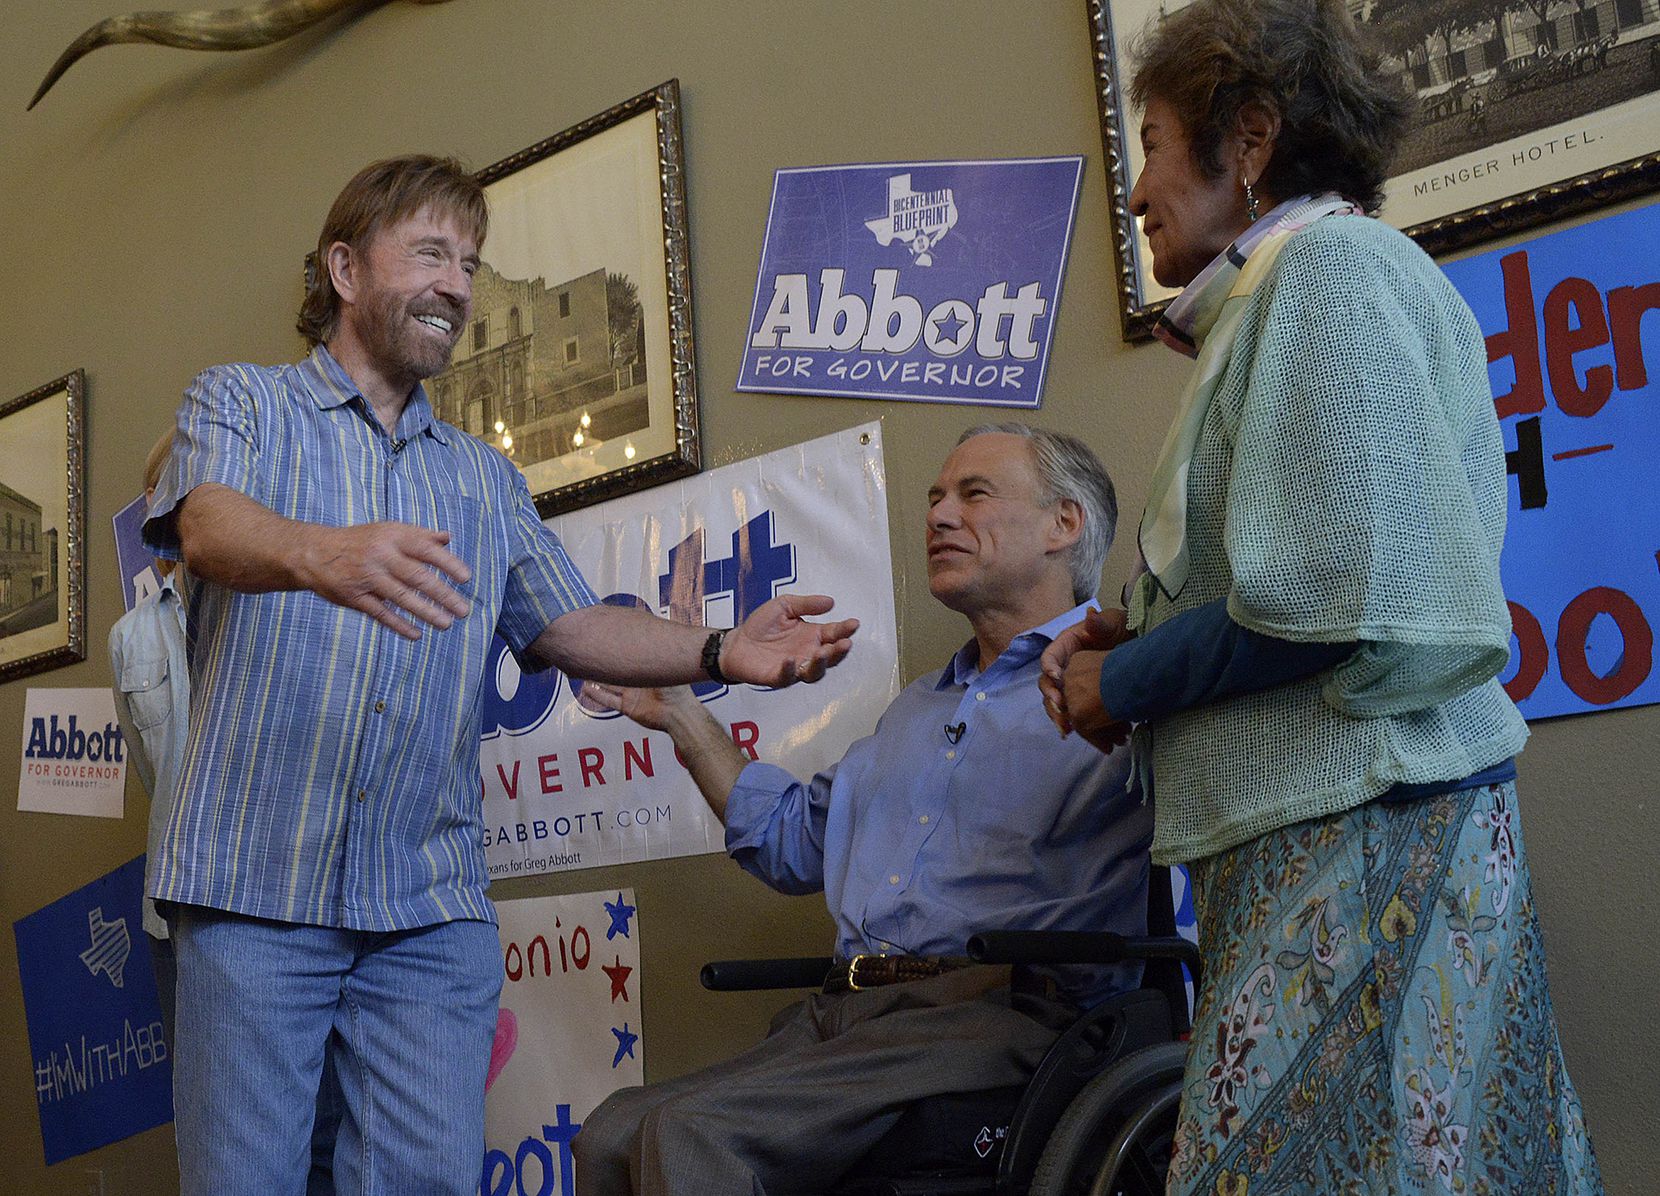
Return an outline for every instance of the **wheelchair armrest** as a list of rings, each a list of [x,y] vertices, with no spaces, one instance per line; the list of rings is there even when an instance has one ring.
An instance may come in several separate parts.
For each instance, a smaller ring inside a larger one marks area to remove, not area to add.
[[[725,960],[706,963],[700,971],[700,982],[704,988],[713,991],[740,991],[822,987],[833,960],[829,957],[799,957],[755,960]]]
[[[1109,932],[1042,931],[986,931],[970,937],[966,946],[969,957],[979,963],[1017,964],[1111,964],[1130,959],[1172,959],[1186,964],[1197,982],[1202,962],[1196,945],[1178,936],[1125,936]]]

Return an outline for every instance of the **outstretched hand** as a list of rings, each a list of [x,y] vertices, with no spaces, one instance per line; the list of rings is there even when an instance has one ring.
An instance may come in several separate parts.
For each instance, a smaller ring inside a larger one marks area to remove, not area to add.
[[[785,595],[777,596],[754,611],[743,623],[727,634],[722,642],[720,671],[731,681],[781,688],[799,681],[814,683],[846,656],[859,623],[856,618],[821,624],[808,622],[804,616],[824,614],[833,608],[833,600],[825,595]]]
[[[385,521],[344,527],[315,527],[301,552],[299,570],[306,587],[332,603],[360,611],[408,640],[420,638],[420,623],[441,630],[467,615],[470,604],[454,587],[471,579],[470,569],[462,559],[447,548],[451,534],[409,524]]]

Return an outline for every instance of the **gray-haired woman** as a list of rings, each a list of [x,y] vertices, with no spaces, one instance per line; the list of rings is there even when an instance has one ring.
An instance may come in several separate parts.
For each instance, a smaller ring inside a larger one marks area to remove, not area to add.
[[[1576,1095],[1563,1065],[1522,843],[1513,763],[1528,730],[1495,677],[1508,658],[1509,620],[1498,574],[1507,480],[1481,334],[1469,309],[1426,255],[1402,235],[1372,218],[1407,108],[1375,72],[1341,0],[1202,0],[1165,18],[1142,47],[1133,83],[1146,162],[1132,195],[1162,284],[1184,288],[1159,325],[1160,338],[1198,361],[1155,473],[1139,536],[1145,563],[1128,608],[1059,638],[1046,655],[1044,689],[1060,725],[1107,743],[1138,723],[1138,752],[1156,787],[1155,859],[1189,865],[1206,964],[1168,1190],[1172,1193],[1597,1192],[1602,1186]]]

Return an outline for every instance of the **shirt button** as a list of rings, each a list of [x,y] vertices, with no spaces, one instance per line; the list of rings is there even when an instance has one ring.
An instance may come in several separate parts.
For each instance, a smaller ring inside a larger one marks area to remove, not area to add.
[[[375,713],[384,713],[386,708],[386,704],[384,700],[377,700],[374,706]]]
[[[890,885],[897,886],[900,882],[900,876],[897,874],[893,874],[888,878]]]
[[[976,694],[976,701],[986,701],[987,697],[985,692],[981,691]]]
[[[360,789],[357,794],[357,800],[361,802],[366,800],[366,790]]]
[[[930,821],[930,816],[925,814],[919,817],[920,824],[927,825]]]
[[[948,750],[944,757],[948,760],[954,760],[956,755],[955,750]]]

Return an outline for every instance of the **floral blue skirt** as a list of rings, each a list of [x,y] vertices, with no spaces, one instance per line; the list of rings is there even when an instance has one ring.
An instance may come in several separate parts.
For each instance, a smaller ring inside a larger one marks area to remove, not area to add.
[[[1271,1193],[1600,1194],[1602,1184],[1578,1100],[1563,1063],[1523,849],[1514,785],[1505,783],[1397,805],[1373,802],[1343,814],[1286,827],[1189,866],[1205,967],[1167,1191],[1185,1196],[1267,1196]]]

